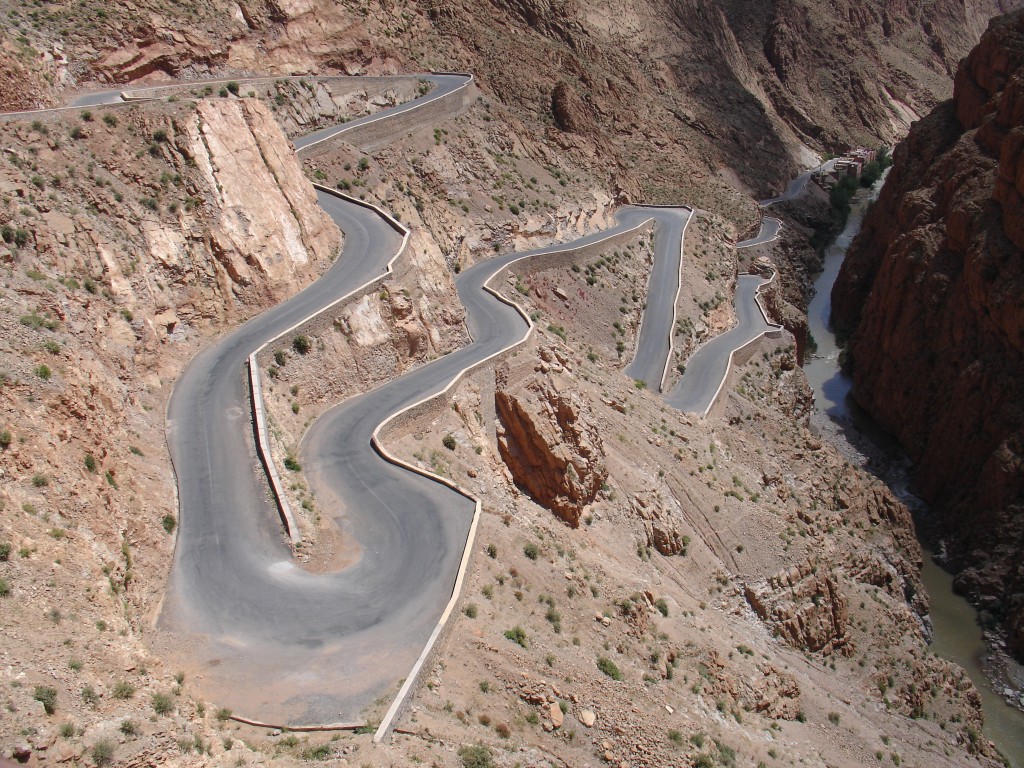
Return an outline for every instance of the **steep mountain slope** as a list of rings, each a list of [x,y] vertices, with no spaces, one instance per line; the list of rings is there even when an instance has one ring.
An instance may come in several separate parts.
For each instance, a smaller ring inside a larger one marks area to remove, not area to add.
[[[927,6],[878,0],[862,3],[797,0],[662,0],[552,3],[539,0],[371,3],[277,0],[167,4],[151,1],[111,7],[90,0],[80,3],[51,3],[30,11],[15,4],[6,13],[23,50],[30,42],[55,87],[90,80],[132,82],[144,77],[191,76],[221,72],[389,72],[427,67],[468,69],[477,74],[482,90],[515,110],[525,122],[547,128],[551,142],[605,179],[609,192],[630,200],[690,201],[742,221],[752,218],[752,207],[735,191],[767,192],[792,175],[796,164],[812,161],[804,145],[818,152],[897,139],[911,120],[948,94],[949,74],[977,39],[985,19],[1021,0],[940,1]]]
[[[896,149],[893,173],[849,253],[833,293],[834,321],[849,335],[856,399],[887,429],[898,437],[916,463],[916,479],[925,498],[936,505],[950,565],[958,572],[957,586],[1009,629],[1017,654],[1024,653],[1024,573],[1019,566],[1024,534],[1024,315],[1020,297],[1024,275],[1024,12],[997,19],[957,73],[954,99],[938,106]]]

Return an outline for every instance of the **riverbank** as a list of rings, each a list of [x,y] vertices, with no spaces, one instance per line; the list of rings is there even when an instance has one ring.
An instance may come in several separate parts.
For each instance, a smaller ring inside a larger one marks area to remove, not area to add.
[[[868,192],[861,193],[855,201],[844,228],[826,248],[822,272],[814,279],[815,294],[808,306],[808,327],[818,346],[815,355],[804,364],[804,372],[815,393],[815,408],[811,425],[823,437],[829,439],[849,460],[867,468],[888,484],[895,494],[911,508],[919,525],[927,507],[912,494],[907,477],[906,460],[897,444],[863,413],[850,396],[852,382],[840,370],[840,349],[829,326],[831,310],[831,290],[848,248],[860,228],[864,214],[884,183],[884,178]],[[1003,696],[1019,701],[1019,682],[1014,674],[1016,668],[1008,658],[1000,660],[991,643],[985,643],[975,610],[965,599],[954,593],[952,576],[938,567],[926,545],[922,578],[929,595],[931,608],[928,619],[932,651],[964,668],[969,674],[980,694],[985,715],[984,736],[994,743],[1013,768],[1024,768],[1024,713],[1007,703]]]

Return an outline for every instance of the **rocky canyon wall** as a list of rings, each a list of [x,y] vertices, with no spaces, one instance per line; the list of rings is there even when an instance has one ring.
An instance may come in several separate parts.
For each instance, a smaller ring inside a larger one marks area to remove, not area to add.
[[[940,536],[949,538],[948,562],[958,574],[956,586],[1008,629],[1017,654],[1024,653],[1024,573],[1018,565],[1024,533],[1024,359],[1024,192],[1024,11],[998,18],[957,72],[954,96],[918,123],[896,150],[893,172],[850,250],[833,292],[833,319],[839,331],[848,335],[855,397],[883,427],[898,437],[916,464],[916,480],[922,494],[937,510]]]

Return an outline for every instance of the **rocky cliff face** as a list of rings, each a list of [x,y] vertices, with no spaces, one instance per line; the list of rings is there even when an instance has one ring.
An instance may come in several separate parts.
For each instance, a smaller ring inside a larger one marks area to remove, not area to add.
[[[150,1],[104,9],[94,0],[31,23],[13,13],[15,31],[24,33],[36,57],[54,57],[55,38],[68,45],[68,66],[53,68],[59,82],[96,80],[123,83],[149,79],[237,73],[389,73],[436,68],[463,68],[476,72],[482,91],[513,109],[527,125],[545,132],[547,141],[606,183],[607,191],[623,199],[675,202],[683,199],[748,222],[754,212],[736,187],[760,193],[773,190],[816,151],[897,138],[912,120],[948,94],[950,72],[977,39],[989,16],[1020,4],[1022,0],[940,0],[926,5],[886,0],[832,3],[785,0],[663,0],[548,3],[529,0],[426,2],[396,11],[384,3],[356,7],[322,0],[227,2],[167,6]],[[88,23],[74,24],[78,12],[88,15]]]
[[[982,41],[961,66],[956,77],[954,96],[917,124],[896,151],[893,173],[849,252],[833,294],[834,322],[848,335],[856,398],[882,426],[897,436],[916,463],[916,480],[922,493],[937,508],[940,535],[949,537],[949,563],[958,573],[957,586],[1006,624],[1018,653],[1024,652],[1024,574],[1019,567],[1020,544],[1024,529],[1024,410],[1021,381],[1024,370],[1024,312],[1020,300],[1024,273],[1024,12],[994,20]]]
[[[537,503],[548,508],[573,528],[578,527],[583,509],[595,499],[608,475],[601,438],[587,403],[573,388],[570,380],[546,375],[542,372],[512,389],[499,388],[494,395],[499,423],[497,446],[501,457],[511,472],[516,484],[524,488]]]

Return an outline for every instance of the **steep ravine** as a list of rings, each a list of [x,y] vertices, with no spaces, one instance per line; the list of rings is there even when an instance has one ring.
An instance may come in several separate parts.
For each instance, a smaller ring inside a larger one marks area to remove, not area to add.
[[[954,98],[936,107],[896,149],[891,177],[851,248],[833,291],[833,318],[839,333],[848,337],[855,398],[881,426],[897,437],[915,463],[914,481],[935,511],[934,534],[941,542],[947,565],[956,573],[955,587],[979,607],[985,627],[1005,629],[1011,651],[1024,656],[1024,570],[1020,567],[1024,525],[1024,309],[1020,298],[1024,275],[1024,12],[997,19],[957,73]]]

